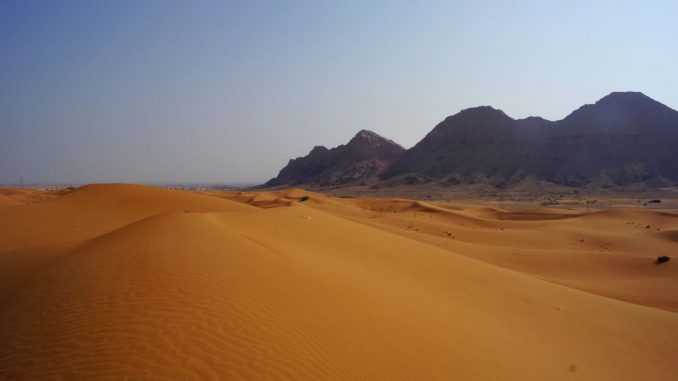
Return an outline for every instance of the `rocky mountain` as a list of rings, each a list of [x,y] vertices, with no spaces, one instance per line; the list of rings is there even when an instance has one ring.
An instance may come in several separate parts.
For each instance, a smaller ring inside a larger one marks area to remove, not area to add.
[[[615,92],[593,104],[583,106],[561,120],[552,122],[537,117],[515,120],[499,110],[486,106],[468,109],[447,118],[436,126],[428,135],[380,174],[383,181],[399,180],[411,184],[434,181],[449,185],[485,181],[497,186],[511,185],[530,177],[562,185],[577,186],[593,183],[597,184],[624,185],[640,181],[661,184],[678,181],[678,112],[640,93],[634,92]]]
[[[268,181],[264,186],[301,185],[330,186],[358,182],[377,175],[386,168],[405,151],[403,147],[371,131],[361,130],[348,143],[331,149],[321,146],[314,147],[308,155],[290,160],[288,164],[279,172],[278,176]]]

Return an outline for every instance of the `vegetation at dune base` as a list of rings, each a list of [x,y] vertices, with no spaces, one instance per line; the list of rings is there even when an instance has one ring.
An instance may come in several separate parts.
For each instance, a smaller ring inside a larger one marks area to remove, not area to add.
[[[305,195],[300,198],[300,202],[304,202],[310,199],[310,196],[306,195]]]
[[[658,256],[654,263],[658,265],[659,264],[665,263],[669,261],[670,261],[670,257],[666,256]]]

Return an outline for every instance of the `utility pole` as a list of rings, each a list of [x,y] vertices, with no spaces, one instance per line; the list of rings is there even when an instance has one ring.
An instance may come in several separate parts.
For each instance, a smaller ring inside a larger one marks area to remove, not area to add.
[[[23,177],[20,176],[20,187],[23,188]]]

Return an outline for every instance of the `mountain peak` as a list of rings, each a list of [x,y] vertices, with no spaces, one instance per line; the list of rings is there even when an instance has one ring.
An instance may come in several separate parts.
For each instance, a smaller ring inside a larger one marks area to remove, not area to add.
[[[654,100],[641,92],[633,92],[630,91],[626,92],[613,92],[607,95],[596,102],[597,105],[612,104],[620,104],[643,103],[659,103]]]
[[[312,150],[311,150],[309,154],[321,154],[328,151],[329,150],[325,147],[321,145],[316,145],[318,146],[314,146]]]
[[[355,137],[362,136],[369,136],[380,137],[381,139],[381,136],[374,132],[369,130],[363,129],[362,128],[355,136]]]
[[[286,167],[281,170],[277,177],[270,180],[265,184],[269,186],[292,185],[336,185],[364,181],[378,174],[406,150],[394,142],[368,130],[361,130],[346,144],[329,149],[322,146],[317,146],[306,156],[291,160]]]
[[[389,139],[385,138],[378,134],[372,131],[363,129],[358,132],[349,142],[348,145],[356,144],[362,142],[374,145],[382,145],[380,144],[394,145],[400,147],[398,144]]]
[[[476,107],[468,108],[461,111],[456,114],[447,117],[439,126],[447,126],[449,127],[461,123],[465,124],[472,123],[479,123],[483,125],[505,124],[515,121],[501,110],[493,108],[492,106],[478,106]]]
[[[496,116],[509,117],[501,110],[488,105],[484,106],[480,106],[468,108],[461,111],[453,116],[474,116],[481,117],[492,116]]]
[[[574,111],[563,120],[563,126],[569,134],[589,134],[596,133],[613,134],[640,135],[655,134],[662,135],[667,133],[675,134],[678,123],[678,113],[665,105],[639,92],[613,92],[599,100],[594,104],[587,104]]]
[[[471,107],[461,110],[460,113],[471,112],[499,112],[503,113],[504,112],[499,109],[497,109],[492,106],[488,105],[481,105],[479,106]]]

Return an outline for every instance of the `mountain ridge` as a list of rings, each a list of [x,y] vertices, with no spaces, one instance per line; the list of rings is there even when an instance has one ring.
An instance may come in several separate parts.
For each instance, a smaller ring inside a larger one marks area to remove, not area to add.
[[[653,181],[658,184],[678,183],[678,137],[678,112],[640,92],[612,92],[594,103],[581,106],[560,120],[552,121],[536,116],[516,120],[499,109],[489,106],[479,106],[465,109],[444,119],[411,148],[390,156],[387,160],[378,160],[381,166],[368,171],[361,171],[360,176],[350,175],[339,176],[343,181],[326,181],[325,185],[355,184],[355,180],[372,179],[371,184],[415,184],[436,182],[446,186],[481,181],[500,188],[531,178],[569,187],[597,184],[601,186],[621,186],[633,183]],[[276,181],[280,175],[265,185],[319,185],[322,181],[309,182],[299,177],[294,182]],[[305,159],[322,167],[314,150]],[[343,161],[340,157],[334,157],[333,162]],[[339,155],[346,150],[338,150],[333,155]],[[396,143],[377,135],[390,143]]]

